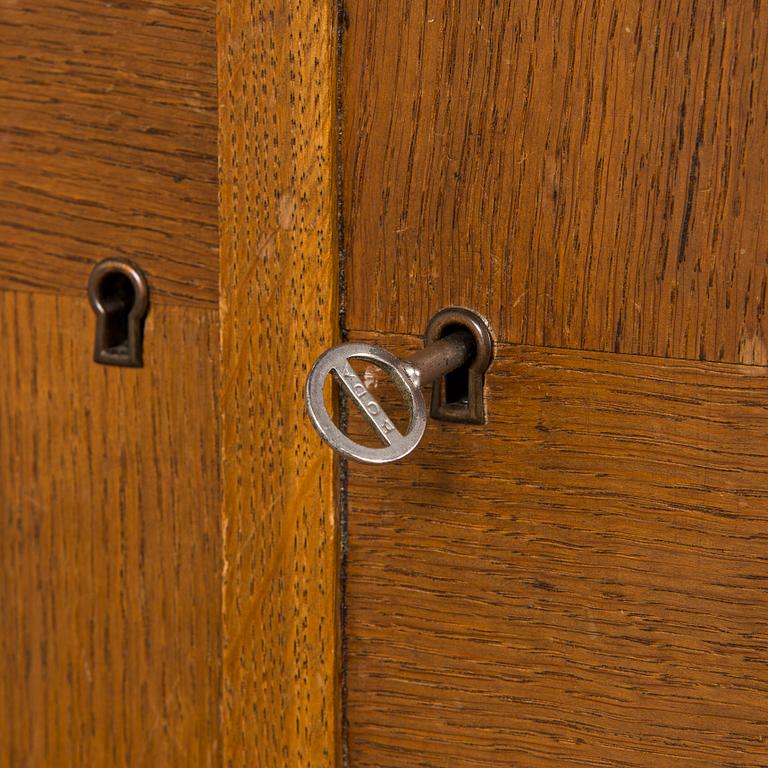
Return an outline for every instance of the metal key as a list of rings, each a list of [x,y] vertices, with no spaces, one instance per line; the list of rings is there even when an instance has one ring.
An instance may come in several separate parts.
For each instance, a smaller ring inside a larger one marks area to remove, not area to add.
[[[308,415],[322,438],[337,452],[349,458],[373,465],[396,461],[410,454],[420,442],[426,428],[427,410],[422,389],[471,361],[477,354],[480,345],[485,356],[483,371],[490,361],[490,334],[484,322],[476,320],[473,312],[467,327],[452,331],[404,361],[380,347],[364,343],[351,343],[339,345],[322,354],[311,369],[305,388],[305,395]],[[329,373],[333,376],[349,398],[361,412],[382,442],[383,447],[375,448],[356,443],[335,424],[327,410],[324,397],[324,384]],[[410,423],[405,434],[401,433],[376,399],[370,392],[351,365],[351,360],[360,360],[374,364],[389,374],[403,397],[410,417]]]

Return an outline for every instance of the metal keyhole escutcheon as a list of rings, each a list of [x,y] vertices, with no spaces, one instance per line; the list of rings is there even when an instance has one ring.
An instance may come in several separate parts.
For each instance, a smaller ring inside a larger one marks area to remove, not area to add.
[[[305,386],[307,414],[320,435],[335,451],[348,458],[371,464],[389,463],[406,457],[417,447],[425,432],[427,421],[427,409],[422,388],[434,382],[436,388],[444,377],[464,367],[475,377],[468,391],[475,400],[468,409],[466,402],[458,403],[458,412],[466,411],[472,415],[466,422],[479,423],[478,414],[485,412],[482,402],[482,375],[490,362],[492,345],[490,333],[484,320],[474,313],[460,308],[445,310],[437,315],[438,323],[432,322],[430,328],[440,327],[446,335],[436,339],[407,360],[400,359],[383,348],[365,343],[342,344],[323,353],[312,367]],[[382,443],[382,447],[369,447],[353,440],[334,422],[326,406],[324,395],[325,381],[331,374],[352,403],[357,407]],[[375,365],[388,374],[403,397],[409,416],[408,428],[404,433],[400,431],[354,370],[352,364],[355,359]],[[454,413],[449,420],[458,421]]]
[[[124,259],[105,259],[94,267],[89,277],[88,294],[91,305],[96,315],[96,330],[94,348],[94,361],[102,364],[129,367],[142,367],[143,322],[149,306],[149,291],[145,274],[134,264]]]

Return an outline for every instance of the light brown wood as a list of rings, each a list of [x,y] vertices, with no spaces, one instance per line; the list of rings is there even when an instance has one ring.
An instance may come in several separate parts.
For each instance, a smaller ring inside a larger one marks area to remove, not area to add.
[[[222,398],[224,609],[223,751],[228,765],[270,768],[336,766],[340,755],[338,619],[338,518],[336,513],[334,461],[304,416],[302,389],[310,364],[338,335],[338,267],[336,228],[335,3],[325,0],[277,0],[255,5],[220,0],[218,33],[220,110]]]
[[[768,695],[768,451],[768,369],[501,345],[488,378],[489,424],[477,427],[431,423],[421,448],[408,460],[381,468],[349,464],[349,539],[346,621],[350,766],[388,768],[411,766],[643,766],[762,766],[768,763],[765,702]],[[402,353],[416,349],[418,339],[386,335],[356,335]]]
[[[105,257],[128,257],[138,262],[149,276],[155,302],[218,306],[217,155],[215,0],[143,0],[121,4],[94,0],[64,0],[54,3],[34,0],[3,3],[0,18],[0,286],[82,296],[92,264]]]
[[[0,380],[0,599],[3,621],[0,637],[0,767],[45,766],[220,766],[221,604],[220,500],[217,435],[218,328],[215,310],[154,306],[147,317],[144,370],[103,367],[91,362],[94,321],[87,299],[0,291],[0,334],[3,346]]]
[[[473,0],[428,2],[349,0],[342,83],[345,249],[348,255],[347,324],[351,329],[422,333],[431,314],[448,304],[463,304],[487,313],[502,341],[755,364],[768,364],[766,294],[768,278],[768,163],[768,6],[759,3],[682,1],[677,3],[612,0],[602,3]]]

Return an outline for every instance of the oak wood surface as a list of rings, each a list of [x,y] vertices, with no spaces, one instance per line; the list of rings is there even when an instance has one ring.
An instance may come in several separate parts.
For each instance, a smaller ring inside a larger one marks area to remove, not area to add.
[[[349,541],[346,610],[347,674],[350,766],[385,768],[420,766],[637,766],[756,767],[768,764],[768,591],[768,370],[764,368],[544,349],[502,344],[488,376],[489,424],[481,427],[431,423],[420,449],[405,461],[379,468],[349,463]],[[381,334],[354,335],[402,353],[420,346],[415,338]]]
[[[2,4],[0,14],[0,286],[82,295],[92,263],[106,257],[127,257],[139,262],[151,280],[154,303],[177,303],[216,307],[218,300],[217,157],[215,0],[134,0],[125,4],[90,0],[19,0]]]
[[[346,5],[342,90],[345,247],[348,257],[348,325],[351,329],[422,333],[431,314],[448,304],[463,304],[488,314],[501,340],[539,345],[760,364],[768,363],[766,296],[768,272],[768,161],[768,7],[765,3],[683,0],[673,3],[627,0],[592,3],[528,0],[521,2],[431,0],[427,2],[350,0]]]
[[[223,750],[227,765],[269,768],[337,766],[340,752],[340,681],[338,587],[338,532],[334,460],[305,417],[302,390],[309,365],[338,335],[338,269],[336,227],[336,6],[329,0],[275,0],[257,5],[221,0],[218,20],[221,195],[222,449],[223,461]]]
[[[221,559],[217,419],[218,327],[214,310],[153,306],[146,321],[144,369],[108,368],[91,362],[95,318],[86,299],[0,291],[0,335],[4,347],[0,372],[0,698],[0,767],[17,768],[48,766],[221,766],[219,707],[221,676]]]

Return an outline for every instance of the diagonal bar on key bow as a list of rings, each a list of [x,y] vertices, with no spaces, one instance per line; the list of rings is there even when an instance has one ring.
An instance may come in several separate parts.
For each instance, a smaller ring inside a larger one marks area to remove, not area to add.
[[[378,401],[369,391],[347,361],[341,369],[334,366],[332,370],[334,377],[344,389],[385,444],[391,446],[401,441],[403,436],[389,418]]]

